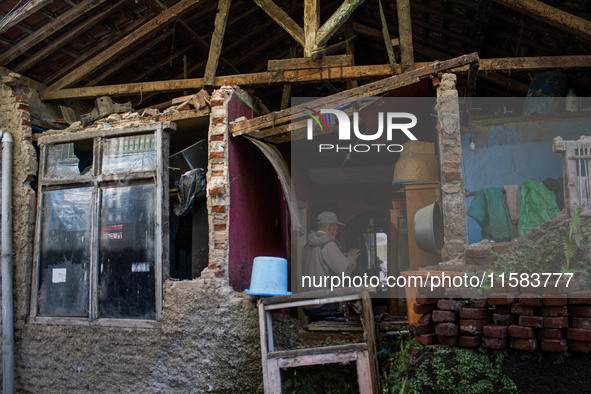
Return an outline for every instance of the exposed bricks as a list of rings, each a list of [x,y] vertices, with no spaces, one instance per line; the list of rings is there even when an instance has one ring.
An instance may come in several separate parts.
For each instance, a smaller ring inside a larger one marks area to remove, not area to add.
[[[543,305],[546,306],[565,306],[569,303],[566,297],[554,298],[550,298],[547,297],[543,298]]]
[[[458,343],[460,347],[475,348],[480,346],[481,344],[481,337],[479,336],[474,336],[460,335],[458,338]]]
[[[212,99],[210,103],[211,107],[219,106],[223,106],[224,105],[224,101],[223,98],[221,99]]]
[[[547,306],[542,308],[542,315],[545,317],[563,317],[568,316],[568,311],[566,306]]]
[[[542,306],[543,304],[542,298],[536,295],[532,294],[522,294],[519,300],[519,304],[523,306],[536,307]]]
[[[419,314],[430,313],[437,308],[437,305],[426,305],[414,304],[413,309],[415,313]]]
[[[490,323],[490,321],[486,319],[476,320],[460,320],[459,323],[460,333],[467,335],[480,335],[484,326]]]
[[[568,348],[569,350],[574,352],[591,353],[591,342],[581,342],[572,340],[568,340]]]
[[[212,206],[212,211],[215,212],[224,212],[226,211],[226,207],[222,205],[216,205]]]
[[[227,225],[225,224],[216,224],[218,225],[214,225],[214,231],[225,231],[227,229]]]
[[[457,336],[459,333],[459,328],[457,324],[451,323],[441,323],[436,326],[436,332],[438,336]]]
[[[416,299],[416,303],[422,305],[433,305],[438,304],[438,300],[437,298],[423,297],[417,297]]]
[[[224,176],[224,171],[212,171],[211,174],[212,177],[220,177]]]
[[[545,329],[540,329],[538,332],[538,337],[541,339],[554,339],[552,340],[560,339],[564,339],[563,336],[562,330],[558,329],[543,328]]]
[[[514,324],[516,320],[514,316],[510,314],[493,314],[493,320],[494,324],[499,325],[510,325]]]
[[[444,173],[443,171],[444,178],[446,181],[459,180],[462,178],[461,172],[455,171],[445,171]]]
[[[568,298],[568,300],[569,304],[580,305],[591,305],[591,291],[586,290],[584,291],[578,291],[569,293]]]
[[[591,330],[571,328],[567,330],[567,339],[572,340],[584,342],[591,342]]]
[[[515,300],[515,296],[512,294],[490,294],[488,300],[488,304],[491,305],[507,305],[512,304]]]
[[[414,336],[418,336],[423,335],[434,332],[435,328],[435,325],[427,323],[425,324],[410,324],[409,326],[409,330]]]
[[[463,308],[460,312],[460,318],[465,319],[485,319],[490,318],[492,313],[490,309],[480,308]]]
[[[511,313],[520,315],[525,316],[534,316],[534,311],[533,307],[525,306],[516,303],[512,305],[511,309]]]
[[[591,330],[591,319],[587,318],[573,318],[572,321],[572,327],[578,329],[586,329]]]
[[[209,154],[210,159],[223,158],[223,152],[210,152],[210,156]]]
[[[458,318],[457,316],[457,312],[450,311],[446,310],[434,310],[432,313],[432,318],[434,322],[451,322],[453,323],[457,322]]]
[[[438,340],[440,344],[451,346],[458,346],[458,336],[438,336]]]
[[[508,332],[510,337],[517,338],[535,338],[535,332],[533,328],[531,327],[527,327],[521,326],[513,325],[509,327]]]
[[[507,337],[508,331],[508,327],[506,326],[494,325],[487,325],[483,327],[483,335],[486,337],[500,338],[504,338]]]
[[[557,328],[555,329],[563,328],[567,328],[568,326],[568,317],[545,317],[544,320],[544,327],[549,328]]]
[[[511,312],[512,305],[494,305],[493,308],[493,313],[502,314],[510,314]]]
[[[217,118],[212,118],[211,123],[214,127],[216,125],[223,124],[226,120],[226,118],[224,117],[215,117]]]
[[[511,348],[525,351],[535,351],[537,348],[537,341],[534,339],[514,338],[510,338],[510,346]]]
[[[569,308],[570,316],[574,317],[591,318],[591,306],[587,306],[571,305]]]
[[[224,190],[224,188],[222,187],[213,187],[209,189],[209,194],[212,195],[218,195],[223,194]]]
[[[535,316],[520,316],[519,319],[519,325],[522,326],[538,328],[542,328],[543,326],[544,321],[543,317]]]
[[[446,311],[459,311],[464,305],[465,307],[465,303],[461,301],[442,299],[440,299],[437,304],[438,309]]]
[[[566,352],[568,349],[567,341],[565,340],[554,340],[546,339],[541,341],[541,346],[542,350],[550,352]]]
[[[486,298],[475,298],[469,300],[468,305],[469,308],[484,308],[487,306],[487,302],[488,303]]]
[[[438,342],[438,338],[436,334],[430,333],[432,334],[427,334],[415,336],[415,341],[423,345],[430,345],[437,344]]]
[[[482,340],[482,346],[486,348],[501,350],[499,349],[505,349],[508,347],[508,343],[507,338],[499,339],[501,338],[493,338],[483,337]]]
[[[218,134],[214,135],[211,135],[210,137],[210,141],[224,141],[225,137],[225,135],[223,134]]]

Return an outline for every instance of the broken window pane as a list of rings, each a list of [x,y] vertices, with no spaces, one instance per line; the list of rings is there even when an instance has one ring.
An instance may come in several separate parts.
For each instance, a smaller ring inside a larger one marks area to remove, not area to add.
[[[91,230],[91,209],[93,188],[79,188],[75,189],[56,190],[44,192],[41,218],[42,232],[40,252],[39,301],[39,315],[68,316],[88,316],[89,278]]]
[[[155,245],[154,238],[155,226],[155,185],[140,185],[126,187],[102,189],[102,203],[100,215],[99,278],[99,317],[155,319]]]
[[[56,144],[47,147],[47,156],[45,168],[45,177],[50,178],[59,179],[93,175],[92,174],[93,150],[93,140],[79,141],[73,143]]]
[[[103,151],[102,170],[103,174],[110,174],[124,172],[133,172],[152,171],[156,169],[156,161],[155,138],[155,134],[148,134],[144,135],[139,135],[104,139]]]

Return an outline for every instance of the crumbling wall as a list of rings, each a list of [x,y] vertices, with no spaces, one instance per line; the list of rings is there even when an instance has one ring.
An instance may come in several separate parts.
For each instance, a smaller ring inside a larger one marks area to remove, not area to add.
[[[27,100],[30,90],[22,86],[15,76],[0,85],[0,127],[13,135],[15,163],[14,175],[15,325],[15,381],[17,389],[28,392],[244,392],[260,392],[262,384],[257,310],[249,297],[230,288],[227,275],[227,212],[218,212],[218,207],[229,208],[226,154],[227,120],[219,133],[215,134],[213,117],[225,117],[223,110],[212,115],[210,134],[212,159],[209,176],[219,177],[219,181],[211,182],[208,192],[208,207],[212,226],[210,262],[214,262],[201,278],[190,281],[169,281],[165,283],[162,318],[157,328],[128,328],[81,324],[62,325],[34,324],[28,321],[31,287],[30,283],[33,253],[36,204],[35,194],[29,184],[37,173],[36,154],[31,141],[31,131]],[[227,108],[227,100],[218,92],[217,96],[222,108]]]

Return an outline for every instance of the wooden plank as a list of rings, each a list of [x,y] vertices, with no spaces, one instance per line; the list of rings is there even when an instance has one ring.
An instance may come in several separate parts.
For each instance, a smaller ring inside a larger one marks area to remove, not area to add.
[[[24,72],[60,48],[73,39],[79,36],[83,32],[93,26],[104,18],[124,5],[129,0],[121,0],[114,5],[104,10],[69,30],[64,34],[57,38],[49,44],[38,51],[36,51],[34,55],[28,58],[17,66],[15,67],[15,71],[20,72]]]
[[[29,49],[63,28],[68,24],[88,12],[105,2],[107,0],[85,0],[59,16],[19,42],[11,48],[0,54],[0,64],[6,64],[15,59]]]
[[[130,46],[136,44],[150,35],[161,29],[179,17],[180,14],[197,6],[200,0],[181,0],[170,8],[153,18],[141,27],[123,38],[79,67],[50,86],[50,89],[60,89],[74,84],[95,71],[118,55]]]
[[[256,130],[296,119],[301,115],[305,115],[307,111],[306,107],[319,108],[337,106],[350,102],[352,97],[356,100],[362,97],[368,97],[383,93],[406,84],[415,82],[418,78],[426,76],[432,73],[451,69],[461,65],[473,63],[478,61],[478,55],[475,53],[440,62],[436,62],[412,71],[402,74],[393,76],[333,95],[285,110],[274,112],[270,114],[248,120],[244,122],[240,122],[230,126],[230,132],[235,136],[252,132]]]
[[[32,15],[43,7],[54,0],[28,0],[24,5],[19,8],[14,10],[8,14],[3,17],[0,21],[0,34],[1,34],[22,21]]]
[[[269,393],[269,386],[267,364],[267,356],[268,352],[267,343],[267,331],[266,316],[266,312],[264,308],[264,304],[262,302],[258,304],[259,318],[260,341],[261,351],[261,355],[263,375],[264,389],[265,393]]]
[[[218,9],[215,20],[214,28],[209,49],[209,53],[204,76],[204,86],[213,86],[217,69],[219,62],[224,37],[225,33],[227,20],[231,3],[231,0],[219,0]]]
[[[585,19],[566,12],[537,0],[492,0],[495,2],[530,16],[539,21],[547,23],[550,25],[569,32],[579,37],[587,40],[591,39],[591,22]]]
[[[348,20],[350,16],[357,7],[362,4],[364,0],[344,0],[339,7],[319,29],[316,34],[316,47],[323,47],[339,28]]]
[[[305,39],[304,48],[304,57],[311,57],[314,50],[317,48],[316,43],[317,42],[316,37],[320,24],[320,0],[304,0],[304,35]]]
[[[382,28],[382,34],[386,49],[389,61],[389,63],[393,65],[396,64],[392,43],[391,41],[386,19],[381,0],[378,0],[379,9]]]
[[[356,295],[359,299],[361,298],[363,289],[352,287],[346,288],[338,288],[333,291],[327,290],[318,290],[306,292],[301,292],[296,294],[290,295],[271,297],[263,298],[261,302],[267,306],[271,305],[288,303],[292,301],[310,300],[311,299],[326,298],[349,295]]]
[[[316,70],[288,70],[281,72],[266,72],[215,77],[215,86],[221,86],[227,81],[233,81],[242,86],[263,86],[275,84],[298,83],[312,83],[330,81],[340,81],[383,78],[401,72],[399,67],[391,69],[390,65],[364,65],[362,66],[332,67]],[[203,80],[199,78],[194,79],[159,81],[138,83],[76,88],[56,90],[48,88],[41,95],[42,100],[57,100],[75,98],[93,98],[105,95],[118,96],[154,92],[168,92],[181,91],[189,89],[199,89],[203,87]],[[571,56],[481,59],[479,61],[481,72],[490,71],[500,71],[552,69],[587,68],[591,67],[591,55]],[[468,66],[458,66],[449,70],[453,72],[468,72]],[[427,67],[431,62],[416,63],[417,68]]]
[[[304,31],[283,9],[278,6],[271,0],[254,0],[257,5],[270,17],[277,23],[293,38],[301,45],[304,46],[305,40],[304,35]]]
[[[266,310],[274,310],[281,309],[298,307],[302,306],[321,305],[334,302],[344,302],[359,299],[359,295],[346,295],[348,296],[333,297],[321,299],[313,299],[298,301],[292,301],[280,304],[268,305],[264,306]]]
[[[336,353],[332,353],[308,355],[304,355],[291,358],[276,358],[279,368],[293,368],[305,366],[320,365],[341,363],[342,364],[348,363],[353,361],[357,361],[359,352],[338,352]]]
[[[359,354],[356,365],[357,374],[359,390],[359,394],[370,394],[380,392],[374,390],[374,385],[372,381],[371,365],[371,361],[368,352],[363,352]]]
[[[367,349],[367,344],[363,343],[357,343],[353,344],[319,347],[309,348],[272,352],[267,355],[267,359],[285,359],[316,355],[320,355],[342,353],[346,353],[366,351]]]
[[[362,299],[362,322],[365,329],[364,336],[365,334],[368,349],[369,363],[371,377],[372,391],[376,393],[380,393],[379,382],[379,367],[377,361],[377,343],[373,312],[371,300],[368,293],[365,292]]]
[[[327,56],[315,61],[310,58],[294,58],[273,60],[269,60],[267,68],[268,71],[277,71],[303,69],[311,69],[328,67],[353,66],[353,59],[351,55],[336,55],[334,56]]]
[[[282,394],[281,379],[281,371],[278,365],[278,360],[273,359],[268,361],[268,366],[267,370],[268,378],[268,389],[265,389],[265,394]]]
[[[397,0],[398,23],[399,27],[400,49],[402,71],[405,72],[414,69],[414,53],[412,37],[411,12],[410,7],[410,0]]]

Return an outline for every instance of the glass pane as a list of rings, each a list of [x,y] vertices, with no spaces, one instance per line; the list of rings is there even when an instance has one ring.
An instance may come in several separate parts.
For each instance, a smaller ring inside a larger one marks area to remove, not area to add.
[[[131,171],[135,172],[150,171],[155,170],[156,164],[155,134],[147,134],[145,135],[139,135],[105,139],[103,147],[103,151],[102,170],[103,174],[108,174]]]
[[[102,189],[101,222],[99,256],[99,309],[100,317],[150,319],[155,319],[155,254],[154,250],[155,214],[155,185],[143,185],[117,188]]]
[[[44,192],[41,216],[41,235],[39,297],[38,302],[40,315],[65,316],[88,316],[89,301],[88,300],[91,234],[92,188],[79,188]]]
[[[45,177],[49,178],[58,179],[89,177],[92,175],[93,152],[93,140],[84,140],[71,143],[58,144],[47,146],[47,157],[45,169]]]

